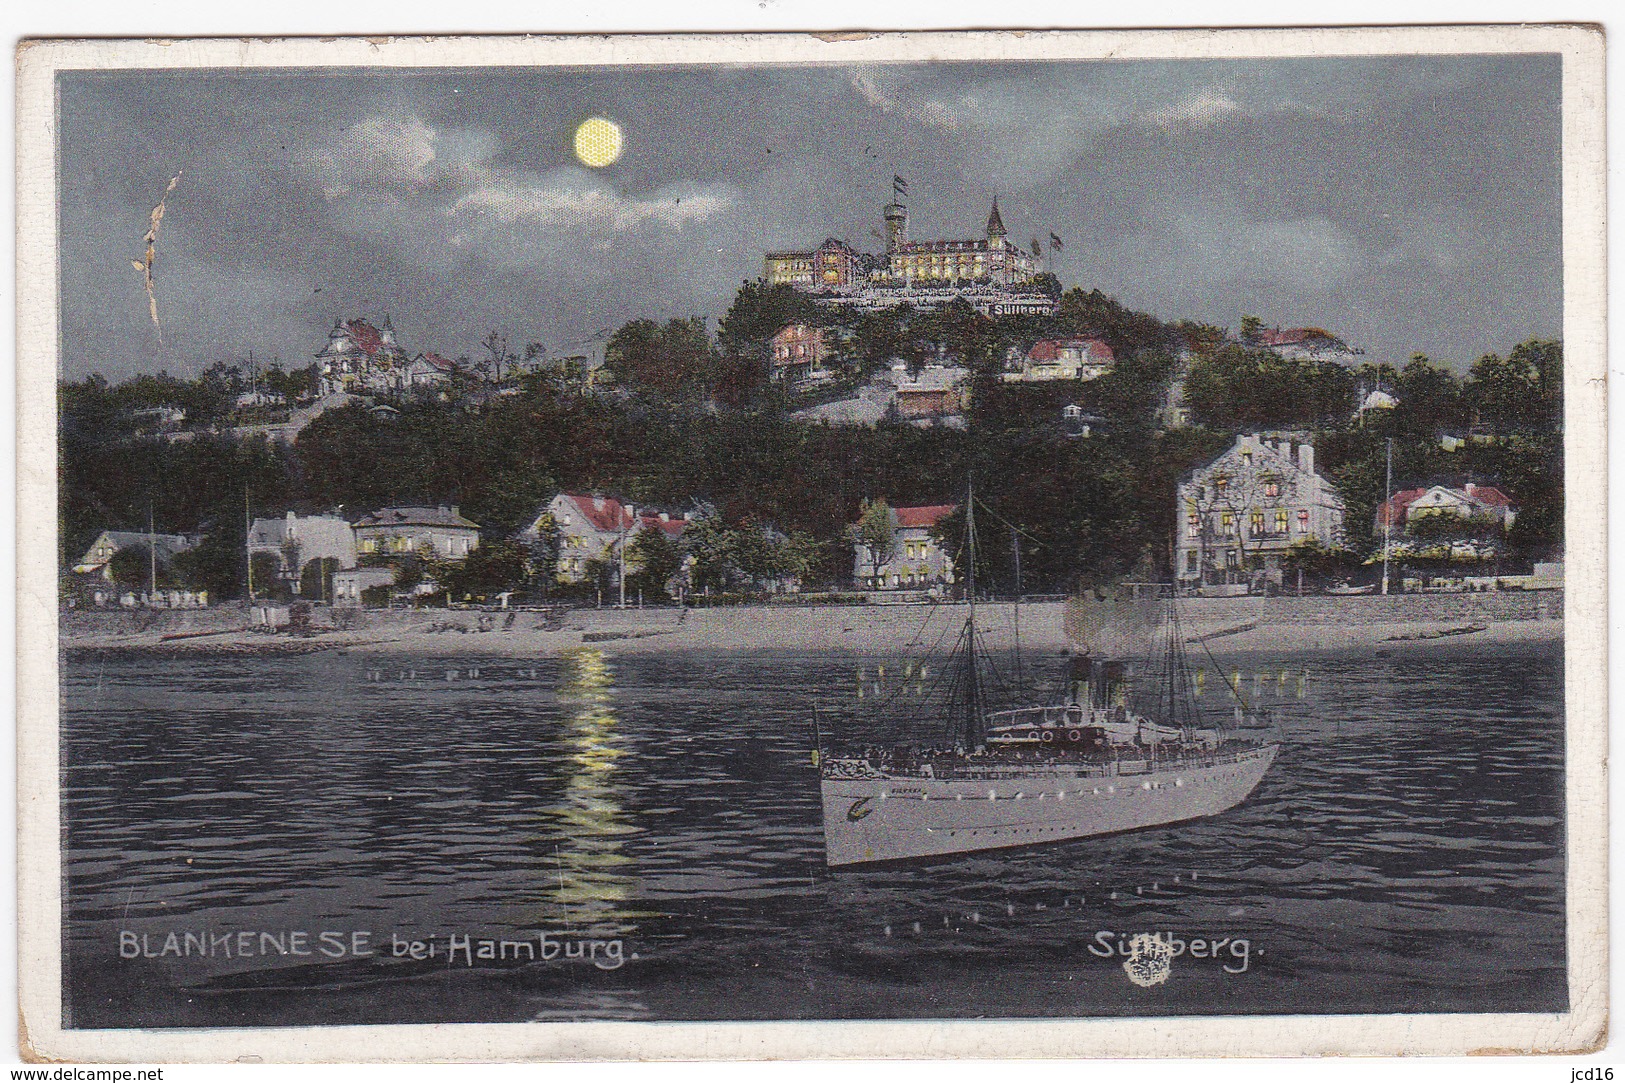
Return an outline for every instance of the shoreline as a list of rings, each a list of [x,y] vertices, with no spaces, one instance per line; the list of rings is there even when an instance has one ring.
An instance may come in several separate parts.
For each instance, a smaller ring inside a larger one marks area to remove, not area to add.
[[[469,611],[373,611],[365,614],[365,627],[321,630],[307,638],[230,626],[201,629],[152,628],[140,632],[64,630],[59,643],[62,652],[109,650],[165,655],[294,655],[337,651],[362,654],[552,658],[586,646],[612,654],[785,651],[850,653],[856,655],[918,655],[942,649],[939,637],[963,618],[961,606],[876,606],[742,606],[711,609],[579,610],[550,626],[541,613],[520,610],[513,626],[504,630],[500,613],[491,631],[477,631],[480,613]],[[1328,621],[1261,617],[1239,606],[1184,622],[1189,643],[1223,655],[1369,650],[1394,656],[1504,644],[1562,644],[1563,618],[1501,620],[1452,614],[1429,619]],[[1046,602],[1020,606],[1020,644],[1024,652],[1045,654],[1077,649],[1064,632],[1064,602]],[[1013,605],[995,602],[978,607],[980,632],[989,650],[1010,650],[1016,646]]]

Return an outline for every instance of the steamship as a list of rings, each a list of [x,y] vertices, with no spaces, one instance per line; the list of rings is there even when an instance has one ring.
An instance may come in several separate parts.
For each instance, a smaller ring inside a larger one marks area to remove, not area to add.
[[[1265,713],[1252,710],[1231,681],[1224,684],[1234,701],[1233,716],[1211,725],[1196,707],[1196,677],[1187,657],[1174,600],[1168,598],[1155,678],[1137,710],[1128,689],[1128,661],[1075,657],[1065,693],[1049,704],[994,708],[996,678],[978,632],[975,599],[975,498],[967,501],[966,540],[971,552],[967,615],[942,674],[947,683],[944,711],[914,720],[948,734],[934,746],[846,747],[818,751],[826,859],[830,867],[921,858],[1055,842],[1177,823],[1219,814],[1245,801],[1279,754],[1279,742]]]

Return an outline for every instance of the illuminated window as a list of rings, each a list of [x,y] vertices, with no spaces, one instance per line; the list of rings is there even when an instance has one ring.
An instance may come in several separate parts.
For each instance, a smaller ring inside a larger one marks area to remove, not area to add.
[[[1250,530],[1253,535],[1263,534],[1265,519],[1263,512],[1259,511],[1255,511],[1251,513],[1249,521],[1250,526]]]
[[[1188,536],[1192,538],[1199,538],[1200,530],[1200,520],[1198,515],[1193,513],[1188,516],[1187,523]]]
[[[1233,513],[1229,512],[1223,512],[1221,518],[1221,522],[1223,533],[1227,536],[1233,535],[1235,531],[1234,518]]]
[[[1274,479],[1268,479],[1265,484],[1265,495],[1269,498],[1275,498],[1279,496],[1280,488],[1278,480]]]
[[[1309,512],[1306,510],[1298,510],[1298,529],[1300,533],[1307,533],[1309,529]]]
[[[1286,533],[1288,529],[1288,514],[1286,509],[1277,509],[1275,515],[1275,531],[1278,533]]]
[[[1226,476],[1220,476],[1214,479],[1214,491],[1221,494],[1227,492],[1229,478]]]

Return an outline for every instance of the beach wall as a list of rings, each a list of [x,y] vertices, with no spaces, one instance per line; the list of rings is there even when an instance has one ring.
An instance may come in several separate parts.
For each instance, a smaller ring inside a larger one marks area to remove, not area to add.
[[[849,651],[868,654],[919,654],[950,648],[967,610],[962,603],[934,605],[735,606],[711,609],[579,609],[561,613],[536,611],[312,609],[312,638],[270,634],[250,629],[250,612],[240,604],[185,611],[64,611],[61,621],[63,647],[179,650],[264,649],[345,649],[417,653],[546,656],[589,645],[614,653],[686,650],[743,651]],[[1563,609],[1561,592],[1321,597],[1200,598],[1181,600],[1180,619],[1188,638],[1208,640],[1223,652],[1334,649],[1404,642],[1436,649],[1440,633],[1469,633],[1449,642],[1562,640]],[[977,606],[979,635],[990,650],[1022,649],[1039,653],[1083,647],[1105,654],[1133,650],[1145,632],[1124,635],[1101,628],[1098,613],[1083,615],[1088,601],[987,604]],[[1093,630],[1076,642],[1067,634],[1069,626]]]
[[[1495,622],[1562,619],[1564,612],[1563,591],[1501,591],[1453,594],[1412,594],[1291,597],[1190,598],[1181,600],[1181,614],[1186,620],[1201,623],[1256,621],[1260,624],[1369,624],[1451,622]]]

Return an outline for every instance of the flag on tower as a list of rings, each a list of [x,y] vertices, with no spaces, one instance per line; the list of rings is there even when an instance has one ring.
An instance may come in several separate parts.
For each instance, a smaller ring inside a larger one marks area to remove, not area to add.
[[[1062,241],[1053,231],[1049,234],[1050,246],[1053,251],[1059,251],[1065,247]]]
[[[1041,243],[1038,238],[1034,237],[1031,242],[1031,249],[1034,257],[1042,257],[1043,251]]]
[[[894,174],[894,181],[893,183],[894,193],[900,196],[906,196],[908,193],[908,182],[900,176]]]

